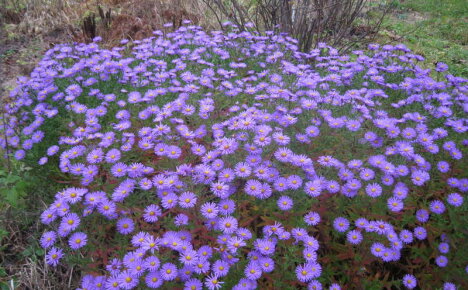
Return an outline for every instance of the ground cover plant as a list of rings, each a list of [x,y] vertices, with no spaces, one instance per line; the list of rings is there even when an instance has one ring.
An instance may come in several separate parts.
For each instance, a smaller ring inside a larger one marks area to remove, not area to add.
[[[413,52],[424,56],[428,67],[438,62],[443,62],[449,65],[449,73],[466,78],[468,75],[467,63],[468,55],[468,35],[466,32],[468,29],[468,2],[461,0],[449,0],[444,2],[444,5],[440,5],[440,2],[435,0],[412,0],[408,1],[393,1],[394,10],[384,22],[380,39],[376,42],[386,42],[393,40],[405,43]],[[391,37],[386,36],[390,33]]]
[[[205,32],[199,26],[187,24],[172,32],[170,25],[153,33],[154,37],[132,42],[123,39],[121,46],[110,49],[99,48],[99,37],[91,43],[60,44],[49,50],[30,76],[20,78],[5,109],[2,145],[5,151],[60,186],[54,200],[40,216],[46,228],[40,239],[48,266],[60,267],[63,263],[78,265],[84,275],[79,289],[132,289],[136,288],[193,289],[323,289],[439,288],[453,289],[467,285],[466,216],[465,194],[468,190],[467,166],[463,156],[467,150],[467,80],[448,74],[445,63],[438,63],[434,74],[418,65],[423,59],[403,45],[375,45],[343,56],[325,43],[307,53],[299,52],[296,39],[270,32],[238,31],[234,25],[225,23],[226,31]]]

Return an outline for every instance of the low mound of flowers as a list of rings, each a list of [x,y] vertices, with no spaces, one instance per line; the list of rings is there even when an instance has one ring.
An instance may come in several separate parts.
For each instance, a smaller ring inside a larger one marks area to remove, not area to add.
[[[120,46],[109,50],[98,47],[99,38],[89,44],[60,44],[49,50],[29,78],[22,77],[10,96],[14,101],[7,105],[5,136],[0,141],[18,159],[41,168],[40,172],[66,184],[41,216],[42,222],[50,227],[39,241],[47,251],[45,260],[51,266],[79,261],[83,274],[81,289],[132,289],[136,288],[193,289],[323,289],[434,288],[454,289],[466,282],[466,262],[460,242],[466,237],[466,225],[460,220],[465,210],[464,195],[468,188],[466,159],[468,119],[467,80],[446,74],[447,66],[440,62],[432,72],[417,65],[424,60],[403,45],[370,45],[367,50],[344,55],[324,44],[307,53],[299,52],[295,39],[271,32],[238,31],[234,25],[226,24],[226,31],[205,32],[199,26],[185,25],[174,31],[155,31],[153,37],[139,41],[122,41]]]

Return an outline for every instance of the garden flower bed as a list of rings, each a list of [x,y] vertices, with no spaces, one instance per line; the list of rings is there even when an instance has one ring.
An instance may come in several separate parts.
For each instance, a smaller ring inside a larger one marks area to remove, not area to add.
[[[466,250],[462,249],[466,232],[464,195],[468,190],[466,155],[468,121],[467,80],[446,74],[447,66],[440,62],[433,71],[421,69],[417,64],[424,60],[402,45],[370,45],[366,51],[354,51],[347,56],[324,44],[307,53],[299,52],[295,39],[271,32],[239,31],[228,23],[225,31],[208,32],[188,23],[174,31],[155,31],[153,37],[139,41],[122,41],[121,46],[108,50],[99,47],[99,37],[89,44],[60,44],[49,50],[29,78],[22,77],[10,95],[14,101],[7,105],[5,138],[0,144],[14,156],[50,176],[52,180],[66,184],[40,218],[47,228],[39,242],[46,250],[46,263],[52,266],[70,263],[79,264],[83,274],[81,289],[144,289],[161,287],[165,289],[323,289],[435,288],[455,289],[456,285],[466,285]]]

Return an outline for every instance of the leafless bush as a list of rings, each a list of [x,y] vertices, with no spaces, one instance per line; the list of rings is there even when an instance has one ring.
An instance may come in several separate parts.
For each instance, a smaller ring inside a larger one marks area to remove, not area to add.
[[[360,41],[369,36],[375,35],[381,25],[383,18],[389,11],[390,5],[386,5],[385,1],[362,0],[256,0],[202,0],[216,17],[220,23],[224,20],[232,21],[242,30],[247,29],[246,24],[253,23],[255,29],[260,31],[271,30],[285,32],[299,40],[300,50],[307,51],[314,47],[320,42],[325,42],[345,49],[352,42]],[[371,18],[369,13],[374,11]]]

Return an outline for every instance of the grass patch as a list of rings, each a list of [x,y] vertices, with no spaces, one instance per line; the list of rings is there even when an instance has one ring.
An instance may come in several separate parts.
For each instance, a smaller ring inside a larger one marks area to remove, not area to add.
[[[464,77],[468,77],[468,69],[466,63],[468,56],[468,15],[468,2],[461,0],[448,0],[443,2],[432,0],[408,0],[406,1],[394,1],[395,10],[384,23],[381,35],[377,42],[391,41],[404,43],[417,54],[423,55],[426,59],[426,65],[429,67],[438,62],[443,62],[449,65],[449,71],[454,75]]]

